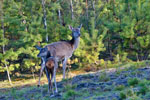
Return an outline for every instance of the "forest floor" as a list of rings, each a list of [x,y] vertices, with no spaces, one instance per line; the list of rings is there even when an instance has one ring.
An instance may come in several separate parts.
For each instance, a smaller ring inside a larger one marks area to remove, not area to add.
[[[129,67],[127,68],[114,69],[102,70],[97,72],[80,75],[75,76],[72,78],[57,82],[58,89],[59,93],[54,95],[56,96],[50,97],[50,96],[47,91],[48,91],[48,86],[49,85],[45,84],[38,88],[35,84],[34,84],[27,86],[15,88],[1,89],[0,92],[0,100],[150,100],[150,67]]]

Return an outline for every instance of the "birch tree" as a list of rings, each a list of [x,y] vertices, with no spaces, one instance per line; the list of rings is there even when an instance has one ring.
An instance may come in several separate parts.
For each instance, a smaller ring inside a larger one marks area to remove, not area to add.
[[[49,39],[48,39],[47,26],[46,14],[45,3],[47,1],[43,0],[42,0],[42,4],[43,12],[43,22],[46,33],[46,41],[48,42]]]

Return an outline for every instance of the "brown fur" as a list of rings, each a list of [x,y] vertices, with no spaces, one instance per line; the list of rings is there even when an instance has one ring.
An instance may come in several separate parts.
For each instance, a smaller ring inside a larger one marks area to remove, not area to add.
[[[65,56],[71,57],[73,52],[73,44],[69,43],[71,42],[65,41],[61,41],[57,42],[50,44],[46,46],[44,46],[48,48],[48,52],[49,50],[51,54],[51,56],[57,57],[58,60],[60,60],[64,59]]]
[[[54,70],[54,61],[52,57],[50,58],[48,58],[46,62],[46,67],[49,74],[47,75],[50,75],[50,82],[48,84],[49,88],[49,92],[52,91],[53,93],[53,88],[52,90],[53,86],[52,81]]]

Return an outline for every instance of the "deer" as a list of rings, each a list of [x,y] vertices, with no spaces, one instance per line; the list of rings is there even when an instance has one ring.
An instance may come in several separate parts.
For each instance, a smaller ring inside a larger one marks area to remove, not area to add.
[[[54,73],[53,73],[55,88],[55,92],[58,93],[56,79],[56,73],[58,66],[58,62],[60,61],[64,61],[62,62],[63,66],[63,79],[65,79],[65,73],[67,60],[71,57],[73,53],[77,48],[79,44],[80,38],[80,32],[82,25],[82,24],[77,28],[73,28],[73,27],[69,25],[69,28],[72,32],[72,39],[68,41],[60,41],[52,43],[47,45],[43,48],[42,48],[38,46],[35,47],[39,50],[40,50],[39,55],[38,53],[37,57],[41,57],[42,59],[46,59],[48,54],[49,55],[52,57],[53,57],[54,63]],[[40,86],[40,79],[43,71],[45,67],[45,62],[43,62],[41,66],[40,72],[39,83],[38,85]]]
[[[42,62],[41,63],[43,64],[40,64],[45,66],[46,78],[47,76],[48,84],[48,92],[49,94],[51,90],[53,95],[51,95],[51,97],[54,96],[53,86],[52,82],[54,70],[54,61],[53,57],[47,57],[45,60],[42,56],[42,60],[41,58]],[[44,64],[45,64],[46,65],[44,65]],[[39,88],[39,85],[38,86]]]
[[[48,92],[49,94],[51,90],[54,95],[52,80],[53,79],[54,67],[54,61],[53,57],[48,57],[50,58],[44,59],[43,63],[44,62],[46,67],[44,68],[46,68],[45,72],[46,70],[46,74],[48,81]],[[46,62],[45,63],[45,61],[46,61]]]

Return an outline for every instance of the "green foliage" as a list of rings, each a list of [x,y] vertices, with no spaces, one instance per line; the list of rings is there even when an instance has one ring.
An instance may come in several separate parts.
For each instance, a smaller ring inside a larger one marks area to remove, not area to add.
[[[126,100],[126,94],[124,92],[120,92],[120,99],[124,100],[125,98]]]
[[[68,91],[64,93],[63,98],[65,100],[75,100],[75,97],[80,94],[77,93],[77,92],[71,89],[69,90]]]
[[[147,86],[150,85],[150,82],[144,79],[145,80],[140,81],[138,85],[140,86],[140,90],[136,93],[139,95],[140,94],[144,95],[148,92],[150,91],[149,87]]]
[[[121,91],[121,90],[125,89],[125,86],[123,85],[119,85],[115,87],[115,90]]]
[[[138,84],[139,83],[139,79],[135,78],[130,78],[129,80],[128,78],[128,83],[130,86],[134,86]]]
[[[99,75],[99,81],[101,81],[106,82],[110,80],[110,77],[106,74],[108,73],[104,72],[103,73]]]

